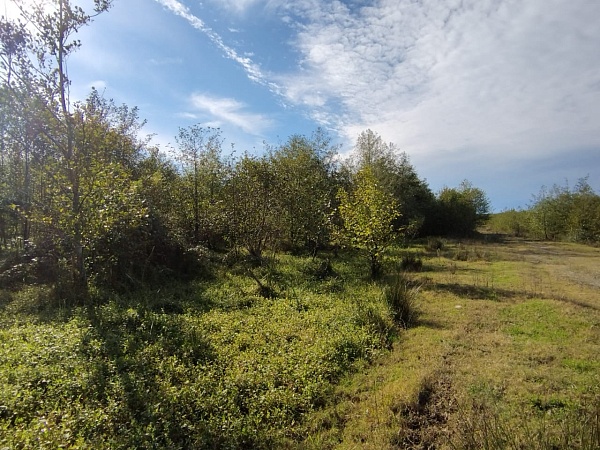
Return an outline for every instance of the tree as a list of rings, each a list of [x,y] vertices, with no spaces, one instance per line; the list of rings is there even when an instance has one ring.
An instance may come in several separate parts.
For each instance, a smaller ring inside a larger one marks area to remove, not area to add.
[[[36,30],[36,35],[27,34],[26,41],[28,50],[21,60],[19,73],[8,64],[6,78],[13,77],[18,79],[26,93],[37,99],[43,107],[44,124],[42,131],[51,176],[62,184],[54,192],[62,194],[62,200],[54,202],[54,206],[59,208],[61,219],[53,224],[60,224],[64,240],[71,247],[71,262],[73,281],[82,286],[86,286],[86,277],[84,267],[84,223],[83,204],[86,200],[82,188],[85,181],[81,163],[85,161],[90,148],[85,141],[76,140],[77,127],[87,123],[80,110],[74,112],[69,93],[70,82],[67,69],[67,58],[82,45],[74,37],[80,28],[90,23],[94,17],[110,8],[112,0],[94,0],[93,13],[88,13],[68,0],[57,0],[32,3],[21,0],[12,0],[19,9],[22,20]],[[20,32],[27,33],[27,28],[21,27]],[[7,49],[4,38],[3,47]]]
[[[351,171],[355,173],[364,168],[369,167],[381,188],[393,195],[398,204],[401,215],[394,222],[395,229],[404,230],[407,235],[414,236],[420,233],[421,229],[428,226],[425,219],[431,215],[435,199],[426,182],[420,179],[411,163],[408,155],[404,152],[400,152],[393,143],[387,143],[376,133],[369,129],[360,134],[357,140],[352,157],[350,161]]]
[[[349,240],[351,244],[366,251],[370,262],[371,278],[377,278],[381,273],[381,256],[394,237],[393,221],[400,216],[397,203],[391,195],[379,187],[375,176],[370,168],[366,167],[357,173],[352,191],[340,190],[338,194],[340,216],[343,222],[343,232]]]
[[[179,159],[183,166],[183,176],[181,180],[181,199],[183,223],[191,223],[191,229],[186,233],[191,244],[196,245],[202,242],[213,248],[216,243],[217,236],[222,234],[223,227],[220,200],[220,196],[224,186],[225,168],[221,155],[221,130],[209,127],[205,128],[195,125],[187,128],[180,128],[176,139],[179,149]]]
[[[600,197],[596,195],[585,177],[579,180],[574,190],[569,189],[568,183],[564,186],[554,185],[550,190],[543,186],[538,194],[533,198],[533,202],[530,206],[530,214],[532,222],[532,227],[537,236],[549,240],[556,240],[563,239],[582,242],[598,242],[600,238]]]
[[[260,260],[265,249],[279,240],[281,233],[281,215],[278,206],[276,192],[277,186],[275,173],[267,157],[256,158],[246,154],[235,164],[232,175],[227,184],[226,202],[228,229],[227,235],[230,242],[234,247],[244,247],[254,259]]]
[[[467,236],[475,232],[476,228],[482,225],[488,220],[490,211],[490,204],[484,191],[474,187],[469,181],[465,180],[456,188],[451,188],[445,187],[438,193],[434,224],[433,227],[435,234],[446,235]]]
[[[600,197],[593,190],[588,181],[588,177],[580,178],[575,188],[568,222],[570,239],[579,242],[595,243],[600,242]]]
[[[538,195],[534,197],[531,209],[532,226],[537,235],[547,240],[554,240],[564,238],[567,232],[567,225],[572,201],[572,197],[568,186],[562,187],[555,184],[550,190],[543,185]]]
[[[328,220],[330,215],[333,196],[333,184],[330,176],[332,168],[331,160],[335,151],[331,148],[328,138],[323,138],[323,134],[319,131],[310,139],[298,135],[290,137],[288,142],[275,151],[270,157],[277,184],[276,193],[277,202],[282,214],[282,238],[291,249],[309,249],[314,252],[325,243],[328,237]]]

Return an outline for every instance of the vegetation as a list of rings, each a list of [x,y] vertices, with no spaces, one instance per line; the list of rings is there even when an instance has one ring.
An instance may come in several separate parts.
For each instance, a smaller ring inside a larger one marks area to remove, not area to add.
[[[516,236],[557,241],[566,241],[596,244],[600,241],[600,196],[594,192],[588,182],[587,177],[579,180],[574,189],[570,189],[568,185],[562,186],[554,185],[552,189],[542,187],[539,193],[533,197],[533,201],[527,210],[518,211],[514,210],[507,211],[494,215],[489,224],[490,229],[495,232]]]
[[[381,273],[381,257],[384,250],[391,242],[394,233],[393,222],[399,215],[394,198],[378,187],[372,171],[367,167],[357,173],[354,191],[350,194],[343,190],[338,193],[339,204],[339,211],[343,224],[343,233],[348,237],[350,242],[357,247],[365,250],[370,261],[371,277],[375,280]]]
[[[267,145],[263,154],[223,155],[221,130],[194,126],[179,131],[173,160],[143,136],[138,109],[116,104],[93,89],[83,102],[70,102],[67,57],[81,45],[75,33],[110,8],[112,1],[94,1],[90,13],[66,0],[30,7],[17,0],[22,21],[0,19],[0,447],[15,448],[368,448],[504,448],[598,448],[598,356],[597,254],[593,248],[552,243],[470,243],[451,239],[473,237],[489,218],[490,205],[484,192],[467,181],[433,194],[404,155],[370,129],[360,134],[350,158],[340,159],[330,138],[320,129],[310,136],[293,136],[276,148]],[[574,188],[543,189],[528,210],[495,214],[487,226],[499,233],[597,244],[600,234],[600,202],[584,178]]]
[[[480,241],[445,241],[443,247],[422,254],[423,272],[410,274],[408,286],[418,289],[417,314],[410,328],[403,331],[390,352],[378,357],[372,366],[345,379],[334,390],[332,397],[323,410],[314,412],[306,419],[310,432],[298,448],[319,449],[395,449],[399,448],[480,449],[596,449],[600,444],[600,387],[598,275],[600,269],[597,249],[581,245],[517,240],[511,240],[495,243]],[[408,249],[391,249],[388,256],[398,258]],[[464,261],[453,258],[462,249],[470,256]],[[408,250],[415,252],[423,250],[415,247]]]
[[[278,298],[264,298],[244,270],[244,260],[225,268],[215,259],[213,280],[171,284],[126,295],[96,293],[85,307],[68,305],[43,285],[1,292],[0,325],[0,444],[8,448],[147,448],[432,448],[596,448],[600,442],[598,418],[600,411],[599,372],[597,249],[582,246],[516,241],[492,244],[482,242],[458,243],[447,241],[442,249],[420,254],[424,271],[411,274],[396,273],[371,284],[360,254],[345,251],[322,260],[277,253],[274,268],[254,268],[257,277],[268,278]],[[406,252],[423,250],[392,247],[383,262],[390,274],[395,262]],[[469,257],[465,260],[454,258],[462,249]]]

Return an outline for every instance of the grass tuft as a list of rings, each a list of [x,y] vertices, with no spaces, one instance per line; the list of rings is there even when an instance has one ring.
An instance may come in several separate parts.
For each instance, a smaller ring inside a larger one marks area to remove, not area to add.
[[[384,289],[384,295],[385,301],[390,309],[395,322],[404,328],[408,328],[414,324],[418,318],[419,312],[417,304],[420,287],[410,280],[403,274],[397,274],[392,280]]]

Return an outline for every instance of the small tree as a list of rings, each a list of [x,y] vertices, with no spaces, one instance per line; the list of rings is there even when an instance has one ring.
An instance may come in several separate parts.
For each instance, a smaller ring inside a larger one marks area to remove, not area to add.
[[[357,172],[354,186],[354,190],[350,193],[345,190],[340,190],[338,194],[339,206],[338,210],[343,223],[343,233],[353,245],[366,251],[370,262],[371,276],[374,280],[381,274],[381,256],[392,241],[394,234],[393,222],[400,216],[398,205],[393,196],[382,189],[378,186],[372,170],[367,167]]]
[[[228,239],[234,248],[240,247],[246,249],[251,256],[260,261],[264,250],[277,241],[280,234],[281,213],[277,207],[275,191],[277,187],[276,180],[272,165],[266,157],[258,158],[245,154],[236,164],[226,187],[228,200],[225,205],[228,222]]]

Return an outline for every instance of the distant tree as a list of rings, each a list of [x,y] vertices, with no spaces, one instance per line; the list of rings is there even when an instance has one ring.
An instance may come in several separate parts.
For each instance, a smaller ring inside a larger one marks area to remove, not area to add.
[[[488,220],[490,212],[490,204],[484,191],[474,187],[468,180],[462,182],[458,188],[451,188],[445,187],[439,192],[437,197],[435,217],[434,234],[444,235],[467,236],[475,232],[477,227],[482,225]]]
[[[507,209],[507,210],[491,215],[490,220],[488,223],[493,232],[518,237],[526,237],[531,234],[530,219],[530,211],[518,209]]]
[[[399,151],[393,143],[387,143],[376,133],[369,129],[360,134],[355,145],[350,161],[350,170],[355,173],[364,168],[370,168],[380,187],[393,196],[397,201],[401,214],[394,222],[395,228],[404,230],[407,235],[414,236],[420,233],[423,227],[427,228],[426,220],[431,214],[435,199],[434,195],[429,188],[426,182],[419,178],[406,153]]]
[[[572,201],[571,210],[569,217],[569,237],[572,241],[594,243],[600,242],[600,196],[594,192],[588,181],[588,177],[580,178],[575,188]]]
[[[563,186],[554,185],[550,190],[543,186],[538,194],[534,196],[529,209],[534,233],[540,238],[550,240],[568,240],[582,242],[600,242],[600,198],[590,186],[587,177],[579,180],[574,190],[571,190],[567,184]]]
[[[539,192],[533,199],[533,203],[531,209],[532,226],[537,235],[546,240],[557,240],[565,237],[572,199],[568,186],[562,187],[556,184],[549,190],[543,185]]]
[[[342,231],[352,245],[362,249],[367,253],[370,262],[371,278],[377,278],[381,272],[381,256],[392,241],[395,234],[393,225],[393,221],[400,216],[397,203],[393,197],[378,185],[377,180],[371,168],[365,167],[357,173],[352,191],[340,190],[338,194],[339,203],[339,212],[343,225]]]

